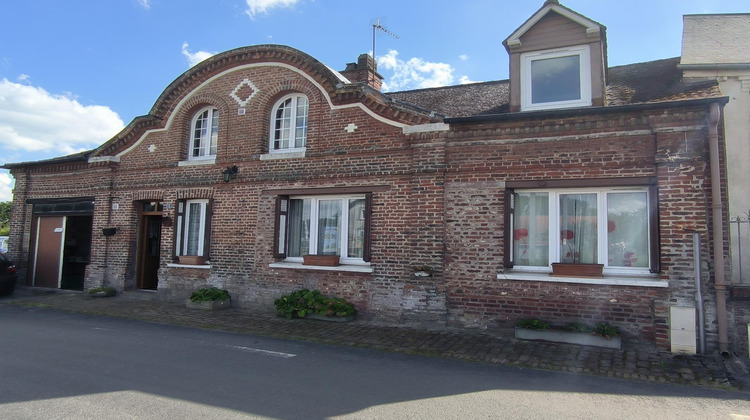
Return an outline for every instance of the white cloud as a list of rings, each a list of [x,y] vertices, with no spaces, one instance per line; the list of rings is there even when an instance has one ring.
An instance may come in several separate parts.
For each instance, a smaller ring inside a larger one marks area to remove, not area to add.
[[[469,77],[464,75],[459,78],[459,84],[463,84],[478,83],[475,81],[473,81],[468,78]]]
[[[459,54],[459,59],[462,61],[467,61],[469,57],[465,54],[461,54],[460,56]]]
[[[188,49],[189,45],[187,42],[184,42],[182,46],[182,52],[183,56],[187,59],[189,66],[191,67],[195,65],[216,54],[211,52],[204,51],[200,51],[193,53]]]
[[[12,180],[11,176],[7,173],[0,173],[0,202],[12,201],[12,195],[11,191]]]
[[[150,0],[137,0],[137,1],[144,9],[149,10],[150,10],[151,6],[150,4]]]
[[[248,7],[249,8],[245,11],[252,20],[259,14],[267,14],[269,9],[275,8],[292,7],[297,4],[300,0],[245,0]]]
[[[85,106],[69,96],[51,94],[42,88],[11,82],[4,78],[0,82],[0,153],[6,156],[18,151],[35,152],[44,151],[59,154],[68,154],[93,148],[108,140],[125,127],[119,115],[106,106],[91,105]]]
[[[30,76],[25,74],[21,74],[15,79],[19,82],[25,82],[29,81],[30,77]]]
[[[382,74],[384,69],[393,73],[389,76],[386,76],[382,87],[383,91],[391,91],[437,87],[451,85],[454,81],[453,73],[454,69],[450,64],[425,61],[421,58],[411,58],[405,61],[398,58],[398,51],[394,50],[390,50],[387,54],[378,58],[378,66]]]

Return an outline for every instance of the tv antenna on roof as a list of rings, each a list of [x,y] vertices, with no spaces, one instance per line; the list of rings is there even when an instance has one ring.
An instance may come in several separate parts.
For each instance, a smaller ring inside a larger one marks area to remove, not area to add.
[[[372,50],[373,52],[372,56],[375,61],[375,55],[376,35],[377,31],[381,31],[386,34],[396,39],[399,39],[399,37],[391,32],[380,23],[380,18],[378,18],[376,22],[377,23],[372,24],[373,30],[373,46]]]

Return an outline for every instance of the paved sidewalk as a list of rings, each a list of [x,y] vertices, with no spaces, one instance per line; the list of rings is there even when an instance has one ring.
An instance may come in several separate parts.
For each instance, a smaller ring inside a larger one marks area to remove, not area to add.
[[[438,329],[425,329],[414,326],[388,325],[361,320],[344,323],[309,320],[288,320],[273,314],[233,308],[216,311],[205,311],[186,308],[184,304],[156,300],[156,294],[145,292],[126,292],[110,298],[92,298],[82,293],[19,287],[11,297],[0,299],[0,303],[50,308],[89,314],[117,317],[289,339],[458,359],[468,361],[561,371],[638,380],[729,389],[746,390],[747,371],[743,363],[715,355],[699,356],[674,355],[643,344],[623,343],[623,349],[617,350],[575,345],[518,340],[511,333],[497,334],[473,330],[444,328]]]

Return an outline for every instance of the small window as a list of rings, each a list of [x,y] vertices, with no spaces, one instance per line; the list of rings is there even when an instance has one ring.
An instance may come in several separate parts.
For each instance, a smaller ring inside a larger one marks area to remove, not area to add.
[[[628,188],[628,189],[540,190],[515,191],[508,195],[509,200],[507,220],[509,230],[507,256],[514,267],[531,270],[547,269],[553,262],[605,264],[605,273],[645,273],[655,270],[658,264],[658,256],[655,252],[658,246],[653,217],[656,210],[654,194],[647,188]]]
[[[302,261],[302,257],[307,254],[328,255],[339,255],[343,264],[361,264],[370,261],[369,229],[370,223],[370,194],[358,196],[341,196],[279,197],[277,204],[275,254],[277,258],[284,258],[289,261]]]
[[[193,200],[182,200],[178,201],[175,256],[199,256],[208,257],[208,245],[210,214],[210,204],[208,199],[197,199]]]
[[[204,108],[195,115],[192,121],[191,128],[191,138],[189,156],[189,160],[200,159],[209,159],[215,157],[217,152],[219,113],[216,108]]]
[[[580,46],[566,49],[541,51],[522,54],[521,59],[521,96],[522,111],[531,110],[587,106],[591,106],[591,84],[589,51],[587,46]]]
[[[302,95],[295,94],[283,98],[274,106],[271,121],[271,142],[269,148],[270,152],[282,152],[298,150],[305,148],[307,135],[308,121],[308,99]]]

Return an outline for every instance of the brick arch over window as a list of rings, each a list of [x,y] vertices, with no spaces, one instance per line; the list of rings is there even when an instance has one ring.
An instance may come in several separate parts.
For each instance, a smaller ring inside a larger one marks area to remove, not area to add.
[[[217,155],[221,153],[226,147],[226,143],[230,137],[229,126],[227,123],[227,118],[230,114],[230,109],[226,101],[217,95],[211,94],[200,94],[192,97],[185,102],[176,112],[173,123],[171,132],[178,137],[180,148],[180,160],[187,160],[190,152],[190,144],[192,125],[195,114],[205,108],[217,108],[219,115],[219,119],[217,149]]]
[[[308,81],[303,79],[298,79],[294,80],[285,80],[272,87],[267,89],[255,99],[262,104],[258,109],[259,116],[262,116],[262,124],[261,149],[264,153],[268,153],[270,148],[271,124],[272,118],[279,100],[290,95],[302,95],[306,97],[308,101],[308,119],[307,123],[308,127],[307,138],[308,143],[315,135],[315,128],[320,120],[320,115],[322,107],[327,109],[328,105],[318,88]]]

